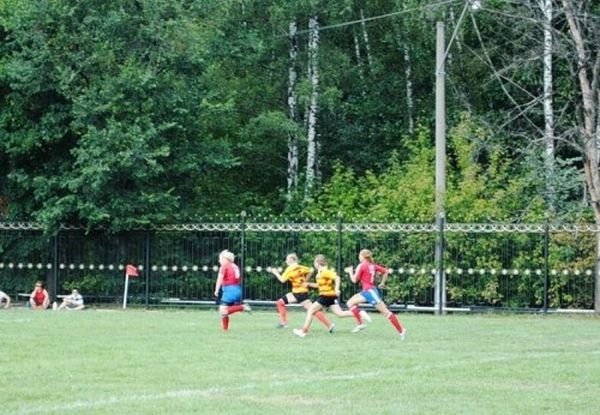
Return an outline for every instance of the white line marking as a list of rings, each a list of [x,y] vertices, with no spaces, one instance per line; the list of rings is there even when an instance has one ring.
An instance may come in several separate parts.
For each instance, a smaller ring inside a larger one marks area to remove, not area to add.
[[[157,401],[169,399],[175,399],[218,396],[228,392],[232,392],[257,389],[263,387],[271,388],[278,387],[287,386],[299,383],[304,383],[308,380],[296,378],[278,381],[269,381],[262,383],[249,383],[237,386],[229,387],[214,387],[202,389],[183,389],[154,394],[132,395],[113,397],[106,399],[83,401],[76,401],[61,405],[47,406],[40,406],[29,408],[23,408],[18,410],[17,414],[25,415],[34,414],[53,413],[72,410],[82,410],[100,406],[114,405],[131,402],[140,402]],[[367,373],[342,375],[315,375],[319,380],[332,381],[345,381],[349,380],[373,378],[381,374],[380,372],[365,372]]]

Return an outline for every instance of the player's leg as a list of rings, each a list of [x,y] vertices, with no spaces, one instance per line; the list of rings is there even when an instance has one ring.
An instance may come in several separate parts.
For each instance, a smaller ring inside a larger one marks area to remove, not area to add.
[[[245,305],[241,304],[241,286],[235,285],[229,285],[224,287],[223,292],[223,299],[228,305],[227,311],[229,316],[230,315],[240,312],[246,311]]]
[[[364,292],[353,295],[347,302],[347,306],[349,310],[352,314],[356,321],[358,326],[363,325],[362,317],[358,304],[362,303],[367,302],[367,300],[364,295]]]
[[[374,307],[382,314],[386,316],[386,317],[399,334],[400,334],[403,340],[406,334],[406,330],[401,323],[395,314],[391,312],[383,302],[379,302]]]
[[[300,329],[294,329],[293,333],[303,338],[307,333],[310,327],[314,313],[323,309],[323,305],[319,303],[319,298],[317,301],[311,305],[307,311],[303,327]]]
[[[292,293],[290,292],[278,299],[276,303],[277,308],[279,316],[279,322],[277,326],[279,328],[283,328],[287,327],[288,323],[287,310],[287,304],[291,304],[296,303],[296,299]]]
[[[322,310],[320,310],[314,313],[314,317],[318,319],[327,329],[331,334],[335,327],[331,321],[327,318]],[[302,293],[298,294],[295,294],[295,297],[298,303],[300,303],[307,311],[311,307],[313,303],[309,298],[308,293]]]

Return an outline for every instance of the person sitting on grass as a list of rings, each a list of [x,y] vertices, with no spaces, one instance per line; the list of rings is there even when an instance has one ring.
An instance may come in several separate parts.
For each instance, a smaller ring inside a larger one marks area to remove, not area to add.
[[[10,297],[5,293],[2,291],[0,291],[0,305],[2,305],[3,300],[5,303],[3,307],[3,308],[7,309],[10,307],[11,301]]]
[[[35,287],[30,296],[29,303],[32,309],[37,310],[43,310],[47,309],[50,303],[50,297],[48,291],[46,290],[42,281],[36,281]]]
[[[64,298],[62,303],[58,306],[58,310],[66,309],[72,311],[83,310],[85,306],[84,307],[84,302],[83,298],[77,289],[73,289],[71,294],[65,297]]]

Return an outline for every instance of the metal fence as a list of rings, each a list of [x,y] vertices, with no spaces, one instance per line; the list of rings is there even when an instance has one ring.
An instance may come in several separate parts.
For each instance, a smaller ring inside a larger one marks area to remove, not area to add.
[[[434,224],[345,224],[341,220],[335,223],[262,223],[256,222],[183,224],[153,227],[149,229],[122,233],[63,227],[55,234],[47,236],[37,224],[0,222],[0,289],[17,299],[19,293],[28,293],[38,279],[46,282],[52,297],[77,287],[89,303],[117,303],[123,301],[124,265],[131,262],[139,267],[141,275],[130,284],[128,302],[152,307],[161,305],[170,298],[211,301],[218,265],[218,253],[226,248],[235,253],[244,275],[244,297],[249,300],[275,300],[289,289],[269,272],[270,267],[282,268],[286,253],[296,252],[303,263],[310,265],[315,254],[325,254],[341,275],[345,266],[356,265],[359,249],[366,248],[373,250],[376,261],[388,267],[391,274],[384,295],[386,302],[398,308],[426,309],[434,306],[435,276],[437,269],[442,270],[446,277],[445,304],[447,308],[532,310],[563,308],[586,310],[594,308],[596,225],[510,224],[445,224],[441,227]],[[342,297],[347,298],[359,289],[342,274]],[[436,261],[435,252],[441,239],[442,261]]]

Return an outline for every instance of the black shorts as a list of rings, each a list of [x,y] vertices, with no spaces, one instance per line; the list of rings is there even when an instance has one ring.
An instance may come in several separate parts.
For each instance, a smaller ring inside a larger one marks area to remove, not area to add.
[[[293,297],[295,298],[296,302],[300,304],[301,303],[309,299],[309,297],[308,293],[294,293],[292,292]]]
[[[324,307],[328,307],[330,306],[338,303],[338,299],[337,296],[319,296],[315,301]]]

